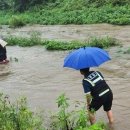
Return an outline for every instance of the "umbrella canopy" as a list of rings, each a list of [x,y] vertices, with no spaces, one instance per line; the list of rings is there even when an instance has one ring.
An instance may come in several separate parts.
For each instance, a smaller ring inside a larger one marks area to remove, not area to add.
[[[104,50],[96,47],[83,47],[85,48],[80,48],[71,52],[64,60],[64,67],[67,67],[72,68],[78,70],[85,68],[93,67],[97,67],[103,63],[109,60],[110,60],[109,54]]]
[[[7,45],[7,42],[3,41],[5,40],[0,39],[0,45],[2,45],[2,47],[3,47]]]

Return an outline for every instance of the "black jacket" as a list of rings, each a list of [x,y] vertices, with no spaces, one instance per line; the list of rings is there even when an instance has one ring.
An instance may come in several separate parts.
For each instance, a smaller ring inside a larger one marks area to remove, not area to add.
[[[105,81],[101,73],[97,71],[93,71],[89,72],[86,76],[85,74],[84,82],[87,82],[88,84],[89,85],[85,84],[87,85],[84,84],[84,88],[87,87],[89,87],[90,91],[92,96],[96,98],[99,97],[100,94],[105,91],[109,89],[111,91],[109,87]]]

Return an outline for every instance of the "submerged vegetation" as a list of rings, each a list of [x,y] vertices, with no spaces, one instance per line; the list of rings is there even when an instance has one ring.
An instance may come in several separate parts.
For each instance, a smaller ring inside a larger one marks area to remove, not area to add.
[[[43,40],[36,34],[32,34],[29,38],[25,37],[27,38],[12,36],[10,36],[4,39],[8,42],[8,45],[18,45],[24,47],[28,46],[41,45],[45,45],[46,49],[49,50],[68,50],[77,49],[81,47],[85,47],[89,46],[93,47],[106,48],[118,45],[119,43],[115,38],[107,37],[98,38],[94,37],[87,41],[77,41],[65,42],[61,41],[47,40]]]
[[[11,0],[10,1],[9,3],[7,0],[6,4],[10,8],[8,8],[1,7],[0,15],[0,24],[7,24],[12,26],[12,24],[17,27],[19,25],[30,24],[42,24],[46,25],[63,24],[87,24],[102,23],[106,23],[122,25],[126,25],[130,24],[130,1],[128,0],[70,0],[42,0],[44,1],[38,0],[30,0],[24,1],[26,0],[21,0],[25,2],[23,3],[18,2],[21,1],[14,2]],[[5,11],[6,8],[9,9]],[[2,7],[2,1],[0,4],[1,4]],[[3,6],[5,5],[4,3]],[[21,22],[20,24],[18,23]]]
[[[0,130],[103,130],[107,127],[106,126],[103,122],[101,123],[99,122],[91,126],[88,121],[86,107],[80,107],[83,106],[79,103],[76,104],[79,104],[75,110],[69,111],[68,108],[69,107],[68,98],[66,98],[65,94],[60,95],[57,99],[57,102],[59,110],[56,114],[51,115],[49,120],[48,123],[50,123],[46,126],[43,119],[45,118],[38,115],[42,113],[36,114],[30,110],[27,106],[27,102],[26,98],[22,98],[15,103],[11,103],[8,98],[8,97],[3,94],[0,94]]]
[[[61,94],[57,99],[57,102],[59,110],[55,115],[54,113],[51,117],[50,129],[48,130],[103,130],[107,127],[106,126],[103,122],[99,122],[91,126],[89,122],[88,113],[88,111],[86,111],[86,107],[85,103],[84,105],[79,102],[77,102],[75,109],[71,111],[69,109],[69,104],[68,100],[70,99],[66,98],[65,94]]]

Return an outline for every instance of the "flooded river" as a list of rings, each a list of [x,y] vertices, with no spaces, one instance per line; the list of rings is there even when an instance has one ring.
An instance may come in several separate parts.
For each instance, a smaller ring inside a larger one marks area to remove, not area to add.
[[[78,71],[66,68],[63,68],[63,62],[64,58],[68,53],[68,51],[47,51],[43,46],[27,47],[24,48],[15,46],[13,47],[7,46],[8,58],[12,61],[7,65],[0,65],[0,91],[10,96],[10,100],[15,100],[21,96],[26,96],[30,107],[35,110],[49,110],[53,111],[57,110],[56,99],[59,95],[65,92],[67,97],[69,97],[72,102],[77,101],[85,101],[85,99],[81,83],[82,77]],[[104,25],[89,25],[77,26],[73,25],[67,26],[56,26],[30,27],[26,27],[19,29],[13,30],[9,29],[10,32],[15,35],[18,30],[19,34],[25,32],[29,35],[28,31],[40,31],[43,38],[67,40],[73,40],[75,39],[80,40],[84,40],[92,36],[104,36],[104,35],[116,37],[118,39],[122,42],[122,47],[115,47],[107,49],[111,56],[112,60],[102,65],[98,68],[93,68],[94,70],[98,70],[102,72],[105,78],[113,91],[114,95],[113,107],[112,109],[114,114],[115,120],[115,130],[129,130],[130,128],[130,93],[130,54],[124,54],[123,51],[130,47],[129,40],[130,42],[129,34],[130,26],[115,26],[103,24]],[[104,112],[100,109],[97,113],[97,120],[105,120],[107,123],[107,118]],[[6,35],[6,31],[3,29],[1,29],[1,35]]]

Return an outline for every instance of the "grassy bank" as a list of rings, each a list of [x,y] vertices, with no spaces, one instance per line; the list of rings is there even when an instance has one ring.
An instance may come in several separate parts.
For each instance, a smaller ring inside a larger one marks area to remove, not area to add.
[[[0,130],[35,130],[33,129],[41,130],[45,130],[43,126],[43,122],[41,117],[37,114],[31,111],[27,106],[27,102],[26,98],[22,98],[18,100],[14,103],[11,103],[8,97],[9,96],[3,95],[5,94],[0,93]]]
[[[43,24],[47,25],[62,24],[85,24],[104,23],[108,23],[112,24],[125,25],[130,24],[130,2],[126,0],[122,1],[122,2],[118,0],[110,0],[106,1],[100,0],[101,1],[95,0],[91,1],[87,0],[71,0],[73,1],[67,0],[56,0],[55,2],[49,3],[45,5],[34,7],[28,10],[23,13],[19,13],[11,11],[0,11],[0,24],[9,24],[15,26],[22,26],[26,24]]]
[[[43,45],[45,46],[47,50],[67,50],[78,49],[78,48],[87,46],[103,48],[107,48],[109,47],[118,45],[119,43],[115,38],[107,37],[98,38],[94,37],[87,41],[82,42],[80,41],[74,41],[68,42],[58,41],[50,40],[52,41],[47,40],[43,40],[39,37],[36,35],[31,35],[31,37],[29,38],[18,37],[10,36],[4,39],[8,42],[8,45],[18,45],[24,47],[28,46]]]
[[[89,123],[88,116],[88,114],[86,110],[86,106],[78,102],[77,105],[77,107],[72,111],[68,111],[69,105],[68,98],[66,98],[65,94],[60,95],[57,99],[58,108],[58,112],[52,115],[50,115],[50,118],[47,127],[44,121],[48,119],[43,120],[44,118],[40,116],[39,115],[39,114],[42,115],[42,113],[37,114],[35,113],[28,107],[26,98],[22,98],[18,100],[14,103],[10,102],[9,98],[3,94],[1,92],[0,97],[0,130],[105,130],[103,129],[107,127],[103,124],[105,123],[99,123],[99,122],[91,126]]]

